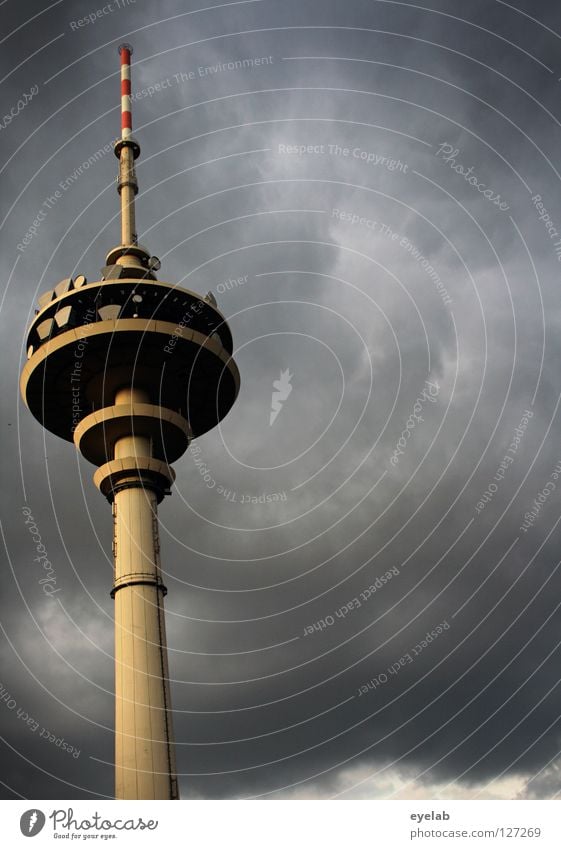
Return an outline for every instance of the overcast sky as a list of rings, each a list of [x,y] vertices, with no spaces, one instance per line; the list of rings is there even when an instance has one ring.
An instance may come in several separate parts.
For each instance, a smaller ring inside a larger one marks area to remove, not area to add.
[[[230,324],[241,381],[240,397],[226,419],[175,463],[177,485],[160,510],[173,709],[182,798],[552,798],[561,792],[561,571],[559,557],[561,498],[560,394],[561,390],[561,10],[557,1],[433,0],[420,6],[391,0],[244,0],[232,3],[126,0],[40,3],[0,3],[1,150],[2,534],[0,725],[4,798],[111,798],[113,791],[113,620],[110,507],[92,484],[93,468],[68,444],[43,431],[19,399],[18,379],[25,356],[25,333],[40,293],[79,273],[98,281],[107,251],[119,241],[117,162],[108,144],[119,134],[119,42],[133,43],[133,126],[139,141],[137,219],[140,241],[163,260],[159,279],[215,296]],[[35,525],[52,567],[48,584],[30,529]]]

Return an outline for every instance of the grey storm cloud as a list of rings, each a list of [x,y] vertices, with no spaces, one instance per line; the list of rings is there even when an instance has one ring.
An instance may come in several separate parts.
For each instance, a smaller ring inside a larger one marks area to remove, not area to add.
[[[37,2],[2,5],[2,212],[2,529],[4,548],[0,697],[4,798],[106,798],[113,793],[113,655],[111,513],[91,482],[93,467],[34,422],[18,397],[26,331],[39,294],[73,273],[96,277],[118,235],[117,164],[111,149],[119,121],[117,44],[133,42],[133,127],[142,147],[137,205],[140,240],[162,259],[160,279],[215,296],[231,327],[242,384],[238,401],[220,427],[199,439],[176,464],[177,483],[160,512],[174,722],[182,798],[555,798],[559,793],[559,667],[560,598],[558,444],[561,217],[558,98],[560,12],[557,4],[437,1],[432,11],[397,2],[258,0],[200,9],[192,2],[94,4],[64,0],[47,8]],[[51,594],[25,519],[24,506],[30,510],[51,564]],[[288,369],[292,388],[271,427],[272,384]]]

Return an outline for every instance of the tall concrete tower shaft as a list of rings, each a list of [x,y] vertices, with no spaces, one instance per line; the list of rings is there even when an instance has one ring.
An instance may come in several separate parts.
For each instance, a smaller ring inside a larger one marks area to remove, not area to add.
[[[100,282],[88,283],[83,275],[62,280],[57,286],[39,297],[39,310],[28,332],[27,361],[21,375],[21,393],[31,412],[47,430],[75,444],[83,456],[98,467],[93,480],[112,505],[114,521],[114,582],[112,592],[115,604],[115,797],[121,799],[178,799],[164,614],[165,587],[160,564],[157,508],[175,480],[171,464],[185,452],[191,438],[209,431],[228,413],[239,391],[239,375],[232,357],[232,338],[226,321],[215,306],[195,293],[155,279],[160,263],[136,240],[135,199],[138,189],[134,165],[141,148],[132,135],[130,58],[133,49],[126,43],[119,48],[121,60],[121,138],[114,144],[119,163],[118,189],[121,205],[121,244],[108,253]]]

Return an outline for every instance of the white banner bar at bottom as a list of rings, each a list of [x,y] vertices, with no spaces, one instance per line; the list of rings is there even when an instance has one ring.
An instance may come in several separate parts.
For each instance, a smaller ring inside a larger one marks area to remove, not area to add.
[[[147,801],[11,801],[0,801],[2,820],[2,846],[8,847],[82,844],[124,847],[182,847],[242,847],[246,849],[286,849],[287,845],[302,848],[341,849],[350,845],[396,849],[407,847],[470,846],[493,849],[522,846],[526,849],[557,849],[561,844],[560,806],[557,801],[341,801],[337,800],[305,801],[184,801],[169,802]]]

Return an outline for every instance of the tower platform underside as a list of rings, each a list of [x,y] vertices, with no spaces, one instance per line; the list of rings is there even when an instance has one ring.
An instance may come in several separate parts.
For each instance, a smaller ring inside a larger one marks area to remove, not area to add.
[[[224,318],[217,309],[204,301],[195,293],[165,283],[124,279],[90,284],[53,299],[37,315],[28,333],[28,358],[21,375],[22,395],[31,412],[46,429],[71,442],[82,420],[102,410],[113,406],[116,392],[124,386],[138,388],[148,393],[149,403],[179,416],[188,422],[189,437],[200,436],[214,427],[230,411],[239,390],[239,373],[233,360],[231,334]],[[159,438],[156,428],[154,442],[158,456],[162,454],[165,438]],[[108,430],[106,436],[110,443],[119,436],[113,420],[114,435]],[[158,427],[171,430],[167,423],[169,412]],[[173,461],[182,453],[170,448]],[[97,456],[90,461],[100,462]]]

